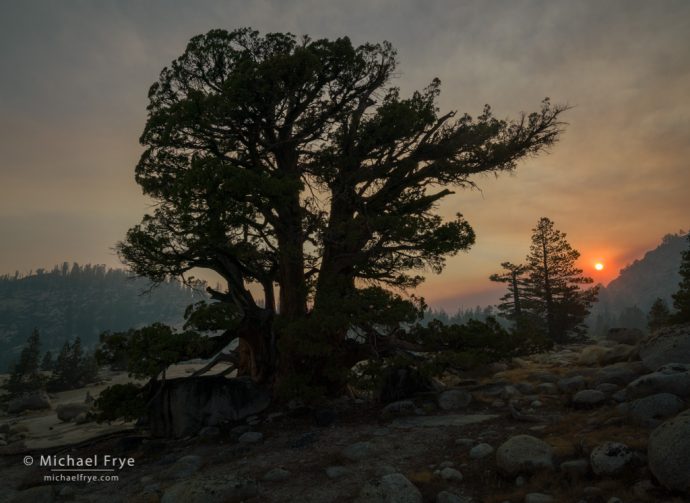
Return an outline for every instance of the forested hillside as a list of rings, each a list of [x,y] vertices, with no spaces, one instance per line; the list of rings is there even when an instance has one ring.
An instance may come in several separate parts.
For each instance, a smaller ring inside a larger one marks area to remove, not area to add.
[[[684,233],[666,235],[658,247],[647,252],[642,259],[636,260],[621,270],[619,276],[600,291],[599,301],[593,308],[590,325],[598,334],[613,326],[624,326],[634,328],[646,328],[646,317],[652,304],[658,297],[666,302],[668,306],[672,305],[671,295],[678,290],[680,278],[679,271],[682,253],[687,247],[687,239]]]
[[[65,341],[80,337],[84,346],[91,347],[96,343],[101,332],[107,330],[124,330],[158,321],[176,325],[180,324],[186,306],[201,299],[204,293],[187,287],[177,282],[164,283],[146,294],[151,284],[146,280],[132,278],[130,273],[121,269],[108,269],[102,265],[82,265],[65,263],[50,270],[40,269],[25,275],[16,274],[0,276],[0,371],[4,371],[16,358],[22,346],[33,329],[37,328],[40,332],[42,346],[41,350],[57,352]]]

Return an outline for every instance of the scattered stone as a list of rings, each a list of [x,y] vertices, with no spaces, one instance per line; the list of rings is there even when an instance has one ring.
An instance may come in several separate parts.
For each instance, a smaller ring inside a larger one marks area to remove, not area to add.
[[[516,477],[515,482],[516,487],[520,487],[524,486],[526,482],[526,478],[525,477],[520,475],[521,476]]]
[[[456,445],[460,446],[464,448],[468,448],[472,447],[475,443],[476,442],[472,439],[468,438],[460,438],[455,441]]]
[[[473,501],[468,498],[459,496],[454,494],[447,491],[442,491],[437,494],[435,502],[438,503],[470,503]]]
[[[438,397],[438,405],[442,410],[451,411],[462,409],[466,407],[471,402],[472,398],[471,394],[462,390],[451,389],[440,393]]]
[[[326,468],[326,472],[327,476],[331,479],[335,479],[340,478],[348,474],[349,470],[345,467],[341,466],[331,466]]]
[[[455,463],[451,461],[443,461],[439,466],[440,469],[451,467],[455,466]]]
[[[494,452],[494,448],[490,444],[486,443],[481,443],[471,448],[469,454],[471,459],[482,459],[490,455]]]
[[[633,459],[633,453],[631,449],[624,444],[615,442],[605,442],[594,448],[590,456],[590,461],[593,472],[597,475],[602,475],[613,476],[621,474],[631,462]]]
[[[530,404],[531,407],[537,408],[542,406],[544,404],[539,400],[533,400]]]
[[[572,479],[573,479],[585,476],[589,470],[589,461],[586,459],[577,459],[563,462],[560,466],[560,471],[565,475]]]
[[[384,419],[388,419],[394,417],[408,415],[413,415],[417,412],[417,408],[414,402],[410,400],[402,400],[387,404],[381,411],[381,417]]]
[[[258,495],[258,487],[254,480],[241,478],[233,474],[228,475],[200,477],[180,482],[166,489],[160,503],[238,503]]]
[[[589,408],[598,406],[602,404],[606,401],[606,395],[602,392],[597,390],[588,389],[577,392],[573,397],[572,402],[575,407],[582,408]]]
[[[555,501],[553,497],[549,495],[540,493],[530,493],[525,496],[524,503],[552,503]]]
[[[644,365],[650,370],[654,371],[663,366],[680,363],[685,364],[690,364],[690,323],[679,325],[675,325],[659,329],[650,337],[644,340],[640,345],[640,357]]]
[[[372,443],[368,442],[357,442],[346,447],[342,452],[343,457],[351,461],[360,461],[368,458],[372,456],[376,451],[375,447]]]
[[[263,434],[260,432],[249,431],[244,433],[239,437],[238,442],[248,444],[257,443],[263,440]]]
[[[620,386],[626,386],[641,375],[648,373],[646,367],[640,362],[626,362],[606,366],[602,368],[593,375],[594,383],[598,385],[604,383],[616,384]]]
[[[535,437],[528,435],[518,435],[510,438],[499,447],[496,453],[496,460],[498,469],[507,476],[515,476],[521,473],[529,474],[544,469],[553,469],[553,450],[549,444]]]
[[[7,409],[8,412],[13,414],[22,412],[28,410],[43,410],[51,408],[51,403],[47,394],[43,391],[36,391],[38,392],[25,393],[20,396],[9,401]]]
[[[690,495],[690,411],[686,411],[658,426],[651,434],[648,446],[648,462],[650,470],[663,486],[671,490],[677,490]]]
[[[558,388],[556,384],[550,382],[546,382],[537,385],[537,391],[544,394],[553,395],[558,394]]]
[[[620,388],[617,384],[611,383],[602,383],[598,385],[597,385],[595,389],[601,392],[606,394],[610,394],[614,393],[620,389]]]
[[[564,392],[569,393],[574,393],[585,388],[586,386],[586,381],[584,376],[581,375],[577,375],[572,377],[560,379],[557,384],[559,389]]]
[[[509,386],[505,386],[500,395],[501,399],[506,400],[508,400],[512,398],[519,397],[521,394],[519,390],[514,386],[512,385],[507,385]]]
[[[461,472],[455,469],[450,467],[446,467],[440,471],[440,475],[444,480],[456,482],[460,482],[463,480],[463,476]]]
[[[623,501],[619,498],[614,496],[608,499],[607,503],[623,503]]]
[[[690,364],[669,364],[660,368],[655,372],[643,376],[635,380],[628,385],[625,390],[625,394],[628,399],[639,398],[659,393],[670,393],[682,397],[690,397]]]
[[[419,490],[405,477],[399,473],[394,473],[382,476],[379,480],[365,485],[354,503],[422,503],[423,499]]]
[[[668,393],[659,393],[636,400],[627,405],[626,412],[634,423],[648,427],[656,427],[665,419],[673,416],[685,408],[685,402],[675,395]]]
[[[277,467],[268,471],[262,478],[263,481],[274,482],[278,482],[283,481],[289,478],[291,474],[291,472],[285,469]]]
[[[81,412],[74,420],[75,424],[79,425],[87,423],[90,421],[90,417],[88,413],[84,412]]]
[[[536,390],[535,386],[530,383],[525,382],[521,382],[516,384],[515,383],[515,387],[521,394],[526,395],[532,395],[536,393]]]

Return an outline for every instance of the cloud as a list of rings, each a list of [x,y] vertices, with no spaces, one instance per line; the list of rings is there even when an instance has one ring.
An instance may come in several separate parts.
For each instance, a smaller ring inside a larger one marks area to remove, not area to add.
[[[0,95],[0,232],[13,242],[0,248],[0,271],[24,270],[78,257],[97,262],[116,263],[109,249],[140,217],[148,204],[133,181],[133,169],[141,150],[137,142],[146,118],[146,92],[162,68],[182,52],[190,37],[216,27],[252,26],[262,31],[288,31],[320,37],[350,36],[356,43],[389,39],[398,50],[401,62],[397,83],[406,92],[425,86],[436,75],[443,81],[442,108],[477,114],[489,102],[500,118],[534,110],[544,96],[575,106],[567,115],[568,130],[549,155],[522,162],[515,174],[479,180],[482,192],[460,192],[441,206],[443,214],[464,213],[478,233],[478,242],[470,252],[450,259],[442,276],[431,276],[420,291],[430,301],[447,305],[475,293],[479,299],[494,287],[487,279],[503,260],[519,261],[526,254],[531,229],[540,216],[550,216],[585,256],[604,249],[622,261],[655,245],[663,234],[688,227],[690,172],[690,101],[686,98],[690,82],[690,3],[683,1],[612,1],[606,2],[526,1],[509,2],[333,1],[203,1],[41,2],[28,0],[4,5],[0,28],[0,59],[3,65]],[[56,248],[50,225],[57,217],[67,239]]]

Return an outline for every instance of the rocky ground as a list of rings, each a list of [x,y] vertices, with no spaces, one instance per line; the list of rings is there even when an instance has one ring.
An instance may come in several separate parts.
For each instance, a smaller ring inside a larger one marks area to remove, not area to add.
[[[594,345],[561,347],[549,353],[503,363],[464,376],[446,376],[444,391],[418,394],[385,406],[364,400],[344,397],[313,410],[294,403],[272,407],[239,423],[204,427],[198,435],[176,440],[158,440],[128,429],[73,446],[32,447],[22,423],[36,411],[8,418],[0,430],[5,443],[0,460],[0,500],[13,502],[88,501],[188,503],[257,502],[435,502],[536,503],[559,502],[690,502],[690,327],[679,327],[646,341],[635,331],[612,332],[607,340]],[[107,454],[134,458],[134,466],[116,471],[120,481],[85,483],[44,483],[47,468],[23,466],[24,455],[49,454],[82,456]]]

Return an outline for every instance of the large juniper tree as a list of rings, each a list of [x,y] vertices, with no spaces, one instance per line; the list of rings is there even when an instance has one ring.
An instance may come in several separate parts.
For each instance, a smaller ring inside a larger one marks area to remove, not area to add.
[[[557,342],[564,342],[570,335],[580,334],[584,328],[582,324],[598,294],[598,287],[583,288],[583,285],[591,284],[593,279],[582,275],[584,271],[576,266],[576,262],[580,255],[566,240],[566,234],[556,229],[553,222],[547,218],[541,218],[533,230],[532,241],[526,263],[528,274],[524,296],[524,306],[541,320],[544,331],[548,337]]]
[[[461,215],[446,221],[435,211],[438,203],[456,188],[473,186],[473,175],[513,170],[520,159],[536,154],[555,142],[562,127],[559,118],[564,108],[544,101],[540,110],[511,121],[496,119],[487,106],[479,117],[438,112],[439,80],[405,98],[390,84],[396,70],[396,53],[388,43],[353,46],[349,39],[317,40],[276,33],[263,36],[247,28],[229,32],[217,29],[191,39],[184,53],[167,68],[149,91],[148,119],[140,141],[146,148],[136,168],[136,180],[157,206],[118,244],[119,255],[135,272],[158,282],[185,275],[195,268],[211,269],[224,278],[227,288],[209,290],[214,298],[237,316],[216,341],[216,351],[235,338],[240,338],[240,371],[270,384],[284,383],[302,371],[304,383],[328,383],[333,390],[343,383],[339,371],[366,355],[368,349],[382,347],[381,327],[409,316],[402,299],[377,287],[412,288],[422,281],[419,271],[441,271],[446,257],[469,248],[476,236]],[[263,293],[259,302],[250,284],[258,285]]]

